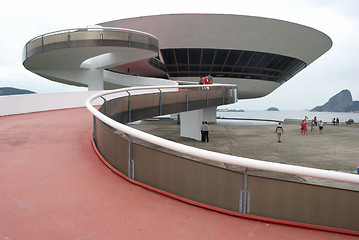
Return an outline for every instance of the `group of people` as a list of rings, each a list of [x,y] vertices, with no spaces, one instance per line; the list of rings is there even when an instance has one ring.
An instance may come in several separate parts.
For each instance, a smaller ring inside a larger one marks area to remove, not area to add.
[[[301,129],[301,134],[305,135],[307,132],[309,125],[310,127],[312,132],[315,127],[319,126],[319,132],[322,133],[324,126],[324,124],[322,120],[321,119],[318,123],[317,117],[314,117],[309,124],[308,118],[306,115],[303,121],[302,119],[300,126],[301,126],[300,131]],[[284,132],[284,130],[281,124],[281,122],[280,121],[276,127],[275,131],[277,134],[279,144],[281,141],[281,137]]]
[[[211,84],[213,83],[213,79],[211,75],[210,74],[208,75],[203,78],[201,77],[203,76],[200,77],[199,82],[200,85],[205,84]]]
[[[307,132],[307,127],[310,126],[312,132],[315,127],[319,126],[319,132],[322,133],[324,126],[324,124],[322,120],[321,119],[318,123],[317,117],[314,117],[314,120],[313,118],[309,124],[308,118],[306,115],[303,121],[302,119],[300,126],[301,124],[301,134],[305,135]]]
[[[335,124],[339,125],[339,118],[337,117],[338,118],[333,118],[332,123],[333,125],[337,125]]]

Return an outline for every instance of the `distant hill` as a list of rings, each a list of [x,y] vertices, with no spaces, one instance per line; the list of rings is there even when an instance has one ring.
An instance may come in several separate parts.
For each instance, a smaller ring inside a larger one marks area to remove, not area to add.
[[[279,111],[279,109],[275,107],[271,107],[266,110],[268,111]]]
[[[37,93],[32,91],[20,89],[9,87],[1,87],[0,90],[0,96],[11,95],[17,95],[26,94],[30,94]]]
[[[354,101],[352,100],[352,96],[349,90],[342,90],[341,92],[330,98],[328,102],[321,106],[317,106],[311,110],[309,111],[322,112],[355,112],[359,111],[359,101]]]

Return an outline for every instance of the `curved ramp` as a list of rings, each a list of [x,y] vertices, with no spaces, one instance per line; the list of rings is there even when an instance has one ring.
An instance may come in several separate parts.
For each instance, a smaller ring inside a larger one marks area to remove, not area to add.
[[[103,165],[94,152],[89,139],[92,129],[91,114],[84,108],[73,109],[7,116],[0,118],[0,220],[0,238],[13,240],[28,239],[192,239],[333,239],[357,239],[355,236],[306,229],[234,217],[187,204],[144,189],[128,182],[115,174]]]
[[[150,85],[160,84],[161,85],[175,85],[175,82],[164,79],[156,79],[156,81],[148,78],[132,77],[125,74],[112,73],[106,70],[110,68],[142,60],[146,60],[158,55],[158,41],[156,37],[147,33],[134,30],[119,28],[77,28],[53,32],[38,36],[26,43],[23,52],[23,65],[29,70],[37,74],[53,81],[78,86],[89,87],[89,90],[102,90],[109,86],[109,88],[118,88],[121,86],[133,86],[137,85],[136,81],[143,85],[143,81]]]

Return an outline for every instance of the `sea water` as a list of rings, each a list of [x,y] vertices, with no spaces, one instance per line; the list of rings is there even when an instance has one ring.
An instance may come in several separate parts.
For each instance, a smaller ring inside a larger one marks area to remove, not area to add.
[[[353,119],[355,123],[359,123],[359,113],[347,112],[321,112],[299,111],[245,111],[241,112],[237,111],[217,111],[217,124],[234,125],[260,125],[277,124],[276,120],[277,121],[283,121],[287,119],[303,120],[307,115],[309,121],[317,117],[318,122],[321,120],[326,123],[331,123],[334,118],[339,118],[340,123],[344,123],[350,119]],[[236,118],[242,120],[237,120],[221,119],[222,118]],[[263,121],[259,120],[273,120],[273,122]]]

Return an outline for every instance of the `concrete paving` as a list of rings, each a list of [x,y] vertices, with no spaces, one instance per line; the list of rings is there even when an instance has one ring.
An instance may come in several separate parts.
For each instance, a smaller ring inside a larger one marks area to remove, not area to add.
[[[284,132],[282,138],[282,142],[278,143],[275,131],[276,124],[270,123],[267,125],[258,125],[254,126],[210,124],[210,141],[206,143],[186,138],[180,136],[180,127],[175,120],[162,120],[152,121],[142,121],[138,124],[131,124],[131,126],[149,133],[177,142],[203,149],[244,157],[266,161],[338,171],[355,174],[359,163],[359,127],[357,124],[353,125],[325,125],[321,134],[316,126],[312,132],[308,131],[306,135],[301,134],[299,122],[295,123],[292,122],[283,124]],[[311,178],[249,169],[250,174],[272,177],[302,182],[306,182],[355,190],[359,190],[359,185]],[[207,161],[207,163],[238,171],[244,171],[241,167]],[[205,161],[201,159],[195,159],[199,161]]]

